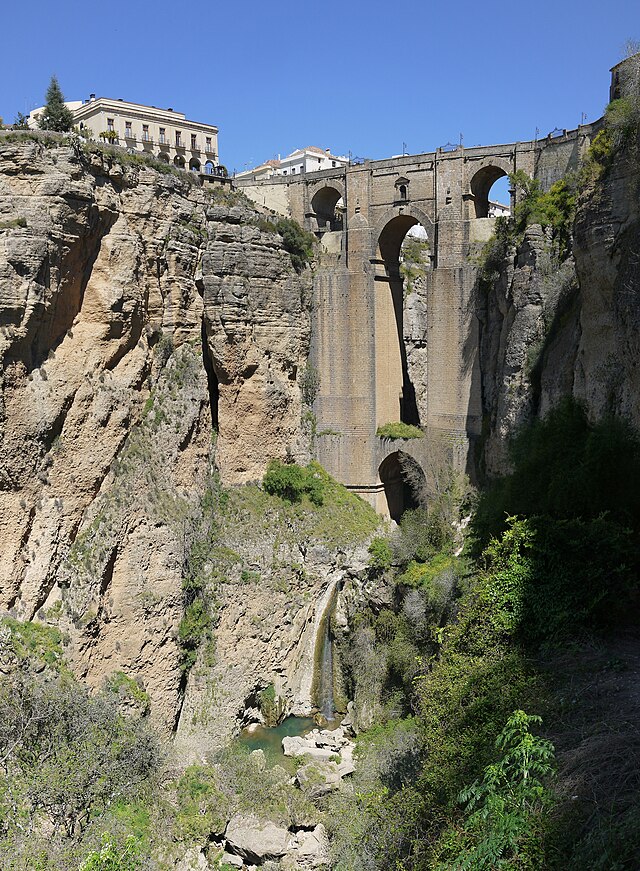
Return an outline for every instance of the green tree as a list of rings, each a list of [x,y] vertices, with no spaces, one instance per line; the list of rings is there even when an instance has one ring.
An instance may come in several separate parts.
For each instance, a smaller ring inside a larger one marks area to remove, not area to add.
[[[28,120],[28,116],[20,112],[18,112],[16,116],[12,125],[14,129],[20,129],[22,130],[29,129]]]
[[[516,710],[509,718],[503,730],[496,740],[496,747],[501,753],[500,760],[486,767],[482,778],[461,792],[459,801],[466,805],[467,818],[463,831],[458,833],[467,844],[455,858],[439,866],[439,871],[450,869],[468,870],[525,867],[533,867],[529,864],[514,866],[513,861],[524,857],[536,827],[536,820],[550,800],[550,794],[542,781],[554,773],[554,748],[550,741],[531,734],[529,726],[542,722],[540,717]]]
[[[51,79],[49,86],[46,93],[46,105],[39,119],[39,129],[61,132],[67,132],[71,130],[73,126],[73,113],[64,105],[64,98],[55,74]]]

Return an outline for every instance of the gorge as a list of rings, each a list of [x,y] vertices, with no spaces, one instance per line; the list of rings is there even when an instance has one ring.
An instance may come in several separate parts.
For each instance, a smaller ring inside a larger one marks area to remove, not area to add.
[[[497,630],[489,618],[513,592],[481,587],[508,565],[507,550],[527,555],[531,534],[551,549],[553,528],[517,526],[558,508],[525,501],[523,452],[533,463],[554,426],[566,426],[549,456],[567,469],[609,470],[607,444],[630,460],[621,477],[635,482],[637,442],[614,426],[640,427],[639,55],[620,66],[615,99],[629,101],[624,123],[614,114],[548,147],[508,166],[514,189],[511,220],[454,211],[452,178],[441,169],[433,211],[405,200],[411,160],[344,171],[345,221],[339,230],[311,226],[327,205],[297,214],[296,197],[306,182],[271,184],[293,204],[270,210],[264,190],[201,187],[189,176],[71,136],[0,131],[0,291],[2,378],[0,467],[2,675],[47,674],[53,660],[95,694],[110,686],[126,710],[135,709],[169,748],[175,812],[166,844],[157,819],[144,861],[149,868],[385,868],[381,855],[398,856],[403,868],[482,867],[447,864],[455,837],[433,810],[442,777],[416,748],[450,697],[472,718],[486,700],[477,686],[507,687],[490,728],[471,723],[484,742],[476,756],[459,740],[461,782],[442,803],[457,821],[452,794],[480,778],[504,721],[530,698],[548,638],[531,617],[536,652],[503,653],[516,604]],[[588,522],[589,536],[572,526],[570,540],[579,550],[600,529],[611,563],[575,638],[615,595],[635,632],[636,589],[624,573],[637,567],[637,505],[617,477],[608,494],[571,488],[579,473],[556,486],[573,505],[554,525]],[[247,724],[275,726],[288,718],[342,719],[340,741],[318,736],[318,767],[301,763],[295,776],[257,754],[236,757],[233,740]],[[478,507],[470,489],[500,478],[512,482],[488,509],[480,496],[475,542],[486,556],[459,555],[467,516]],[[366,211],[363,189],[384,168],[396,200],[381,220]],[[350,738],[359,735],[363,778],[380,758],[375,789],[351,789]],[[411,262],[400,246],[419,216],[433,242]],[[500,655],[479,673],[476,624]],[[639,654],[630,640],[609,655],[635,674]],[[396,812],[419,837],[374,822],[380,807],[394,824]],[[471,211],[479,182],[472,192],[460,181],[455,201]],[[55,640],[55,656],[40,639],[30,647],[24,625]],[[518,456],[508,446],[528,426],[535,435]],[[70,830],[95,840],[100,825],[93,818]],[[4,828],[4,841],[31,861],[20,836]],[[403,429],[377,434],[387,424],[421,425],[411,439]],[[339,818],[363,820],[370,828],[347,832]],[[626,713],[635,712],[633,693],[620,685]],[[470,702],[455,682],[468,672]],[[565,769],[580,755],[567,743]],[[447,162],[483,159],[461,152]],[[429,815],[414,795],[429,795]],[[221,751],[223,776],[211,774]],[[457,649],[464,629],[474,640]]]

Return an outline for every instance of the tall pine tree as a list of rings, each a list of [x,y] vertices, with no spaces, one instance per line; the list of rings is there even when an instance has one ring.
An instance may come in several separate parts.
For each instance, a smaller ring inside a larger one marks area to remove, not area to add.
[[[53,75],[46,93],[46,104],[38,122],[40,129],[62,132],[66,132],[72,129],[73,125],[73,114],[64,104],[64,98],[57,79],[55,75]]]

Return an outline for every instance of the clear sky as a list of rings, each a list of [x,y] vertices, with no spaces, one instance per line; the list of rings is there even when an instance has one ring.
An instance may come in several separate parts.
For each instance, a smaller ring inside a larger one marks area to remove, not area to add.
[[[576,127],[584,112],[588,121],[600,117],[608,98],[609,68],[621,59],[626,39],[640,40],[640,2],[633,0],[557,0],[458,2],[419,0],[347,3],[314,0],[188,4],[172,0],[111,0],[106,4],[75,0],[33,0],[18,2],[0,4],[0,114],[7,122],[41,104],[51,73],[57,74],[66,99],[83,99],[90,93],[176,109],[191,119],[218,124],[221,161],[237,171],[308,144],[331,148],[334,153],[379,158],[408,151],[415,154],[463,138],[467,146],[531,139],[556,127]]]

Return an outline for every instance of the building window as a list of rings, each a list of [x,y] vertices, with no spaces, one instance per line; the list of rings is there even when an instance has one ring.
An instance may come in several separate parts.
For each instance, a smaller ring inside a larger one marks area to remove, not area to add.
[[[180,147],[182,143],[181,142],[181,131],[175,131],[175,141],[176,147]]]
[[[295,167],[292,167],[291,172],[291,174],[295,174],[296,170]]]
[[[132,138],[132,131],[131,122],[125,122],[125,134],[126,138]]]
[[[334,161],[332,161],[332,167],[335,167],[336,166],[336,162]]]
[[[197,138],[195,134],[191,134],[191,149],[195,150],[197,147]]]
[[[114,131],[114,119],[112,118],[108,118],[107,121],[107,129],[110,131]]]
[[[150,137],[149,136],[149,125],[147,125],[143,124],[143,128],[142,137],[143,141],[148,142]]]
[[[166,142],[166,128],[160,127],[159,130],[159,140],[160,144],[165,144]]]
[[[206,150],[209,152],[213,151],[212,150],[212,138],[210,137],[206,137]]]

